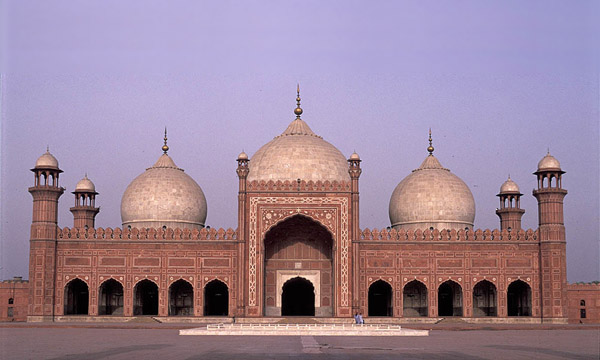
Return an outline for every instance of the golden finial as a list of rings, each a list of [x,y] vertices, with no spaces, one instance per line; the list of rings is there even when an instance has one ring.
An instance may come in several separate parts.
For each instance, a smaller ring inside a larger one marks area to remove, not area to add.
[[[431,128],[429,130],[429,146],[427,147],[427,151],[428,151],[430,156],[433,156],[434,147],[432,145]]]
[[[167,144],[167,129],[165,126],[164,142],[164,146],[163,144],[162,149],[165,155],[166,154],[169,149],[168,145]]]
[[[300,119],[300,115],[304,112],[303,111],[300,106],[301,99],[300,96],[300,92],[299,83],[297,86],[297,96],[296,100],[297,102],[297,106],[295,110],[294,111],[295,114],[297,119]]]

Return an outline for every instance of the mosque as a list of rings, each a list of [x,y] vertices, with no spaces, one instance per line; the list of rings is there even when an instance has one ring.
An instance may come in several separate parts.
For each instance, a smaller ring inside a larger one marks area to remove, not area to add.
[[[539,228],[527,230],[521,228],[521,189],[509,178],[499,187],[499,230],[474,230],[475,201],[467,185],[441,163],[434,154],[431,135],[423,163],[400,181],[389,199],[390,227],[379,230],[359,229],[359,182],[362,170],[360,156],[354,152],[347,158],[334,146],[315,133],[303,119],[299,90],[295,118],[283,132],[250,156],[243,152],[237,157],[238,195],[237,229],[206,228],[207,203],[201,186],[169,157],[166,130],[162,152],[155,163],[130,182],[121,199],[122,228],[95,228],[94,220],[99,211],[96,187],[86,175],[74,188],[73,227],[57,227],[58,202],[65,189],[59,186],[60,169],[57,159],[47,151],[35,162],[33,186],[28,189],[33,198],[27,321],[58,321],[84,315],[89,319],[128,319],[146,314],[167,321],[171,318],[197,320],[218,316],[238,319],[301,316],[331,319],[350,318],[359,311],[368,319],[393,318],[432,323],[446,317],[458,317],[473,322],[568,322],[569,303],[566,270],[566,240],[563,219],[563,173],[559,161],[548,153],[540,160],[534,173],[538,183],[532,195],[538,200]]]

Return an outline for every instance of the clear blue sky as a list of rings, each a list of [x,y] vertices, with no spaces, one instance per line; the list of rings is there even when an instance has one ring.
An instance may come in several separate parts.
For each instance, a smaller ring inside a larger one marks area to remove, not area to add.
[[[509,174],[523,190],[524,228],[537,228],[537,204],[530,191],[537,185],[532,172],[549,147],[566,172],[562,185],[570,192],[565,199],[569,281],[600,280],[599,249],[599,7],[597,1],[302,1],[193,2],[181,1],[0,1],[1,49],[1,212],[0,277],[28,276],[28,245],[32,200],[26,189],[34,182],[30,169],[48,145],[62,167],[61,183],[67,190],[60,201],[59,226],[72,226],[73,187],[86,172],[96,184],[100,209],[96,226],[120,227],[120,199],[128,183],[158,159],[165,125],[169,130],[170,154],[204,189],[208,203],[208,224],[214,227],[236,227],[237,202],[236,157],[242,149],[250,155],[283,130],[293,118],[296,82],[301,84],[305,122],[348,157],[355,149],[364,160],[361,181],[361,228],[383,228],[389,225],[388,204],[393,188],[427,156],[427,130],[432,127],[437,159],[466,182],[477,202],[476,228],[499,228],[497,190]]]

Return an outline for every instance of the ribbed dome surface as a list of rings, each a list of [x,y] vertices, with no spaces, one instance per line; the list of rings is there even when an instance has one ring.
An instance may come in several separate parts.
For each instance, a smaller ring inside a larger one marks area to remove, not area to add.
[[[343,154],[335,147],[314,133],[302,119],[298,118],[293,120],[284,132],[260,148],[249,161],[249,170],[248,181],[259,180],[283,181],[287,180],[294,181],[298,179],[309,181],[323,181],[327,180],[350,181],[347,162]]]
[[[520,193],[520,190],[517,184],[509,177],[501,186],[500,191],[500,193]]]
[[[439,229],[457,229],[472,228],[475,216],[475,204],[473,196],[466,184],[458,177],[442,166],[435,156],[429,155],[423,162],[419,168],[415,170],[398,184],[391,197],[389,208],[390,220],[394,228],[417,229],[427,229],[431,227]]]
[[[555,158],[548,152],[539,162],[538,165],[538,171],[551,169],[552,170],[560,169],[560,165],[559,161]]]
[[[58,160],[47,150],[44,154],[37,159],[35,166],[35,168],[55,169],[59,169],[59,167]]]
[[[95,192],[95,186],[91,180],[89,180],[86,174],[83,179],[82,179],[76,184],[75,189],[76,192]]]
[[[167,154],[163,154],[154,165],[132,181],[126,189],[121,201],[121,215],[124,228],[128,226],[142,228],[156,228],[165,226],[175,228],[202,228],[205,223],[207,212],[207,206],[205,197],[201,188],[194,180],[181,169],[177,167],[173,161]]]

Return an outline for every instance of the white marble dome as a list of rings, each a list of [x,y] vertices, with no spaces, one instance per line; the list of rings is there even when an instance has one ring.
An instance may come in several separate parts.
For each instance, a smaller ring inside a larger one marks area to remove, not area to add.
[[[475,204],[473,196],[467,185],[458,177],[442,166],[435,156],[430,154],[423,162],[419,168],[415,170],[398,184],[391,197],[389,207],[389,214],[392,227],[399,229],[428,229],[432,227],[436,229],[472,229],[475,216]]]
[[[87,174],[76,184],[75,188],[75,192],[95,192],[95,186],[93,182],[89,179],[88,180]]]
[[[260,148],[252,157],[249,163],[249,170],[248,181],[259,180],[270,181],[284,180],[296,181],[296,179],[318,181],[350,181],[347,161],[343,154],[335,147],[314,133],[304,121],[298,117],[292,121],[284,132]]]
[[[45,153],[38,158],[35,164],[35,168],[52,169],[59,169],[59,166],[58,161],[47,149],[46,153]]]
[[[171,228],[200,228],[204,227],[207,214],[207,203],[202,189],[189,175],[185,174],[183,169],[178,168],[170,157],[165,152],[155,164],[133,180],[126,189],[121,202],[121,215],[123,227],[131,226],[133,228],[157,228],[165,226]]]
[[[548,152],[539,162],[538,165],[538,171],[549,170],[560,170],[560,165],[559,161]]]

